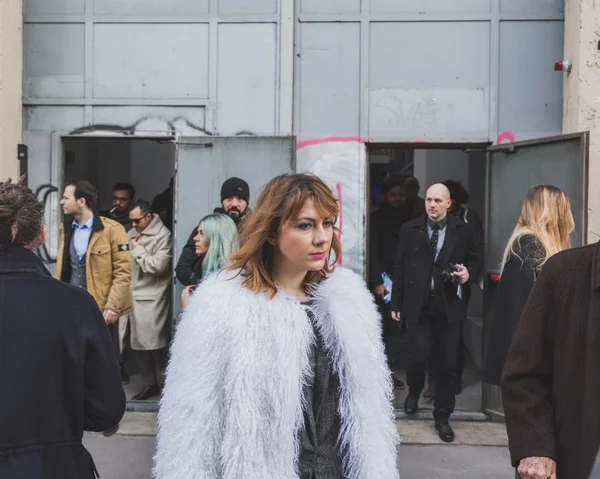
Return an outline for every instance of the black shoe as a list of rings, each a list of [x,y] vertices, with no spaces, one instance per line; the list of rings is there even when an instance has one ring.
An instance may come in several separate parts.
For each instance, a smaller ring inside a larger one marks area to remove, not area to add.
[[[148,386],[143,388],[140,392],[132,397],[132,400],[146,400],[153,397],[160,395],[160,389],[158,385],[151,385],[153,386]]]
[[[408,415],[413,415],[418,411],[418,407],[419,395],[412,392],[409,392],[409,393],[405,400],[404,407],[405,413]]]
[[[405,383],[399,380],[394,376],[393,375],[394,388],[397,389],[403,390],[405,387]]]
[[[122,385],[128,385],[130,382],[130,378],[128,374],[124,368],[122,367],[121,366],[121,371]]]
[[[119,429],[119,424],[117,424],[117,425],[109,429],[104,431],[103,434],[105,437],[109,437],[117,433]]]
[[[448,420],[436,420],[435,427],[439,433],[440,439],[445,442],[450,443],[454,441],[455,435],[453,430],[449,424]]]

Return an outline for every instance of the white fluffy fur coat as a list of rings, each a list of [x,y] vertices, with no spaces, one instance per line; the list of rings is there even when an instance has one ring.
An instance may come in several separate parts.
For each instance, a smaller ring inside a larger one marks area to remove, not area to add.
[[[308,349],[314,338],[312,327],[302,305],[281,292],[271,301],[267,295],[255,295],[242,285],[242,277],[231,279],[234,274],[223,272],[206,279],[193,296],[180,324],[173,343],[159,415],[159,430],[154,474],[157,479],[292,479],[298,477],[299,431],[303,424],[303,382],[309,369]],[[348,479],[397,479],[396,448],[399,440],[392,410],[392,388],[381,339],[380,320],[373,301],[362,280],[351,271],[338,267],[330,277],[316,288],[314,309],[317,323],[340,380],[339,414],[341,418],[340,449],[346,451],[343,464],[344,477]]]

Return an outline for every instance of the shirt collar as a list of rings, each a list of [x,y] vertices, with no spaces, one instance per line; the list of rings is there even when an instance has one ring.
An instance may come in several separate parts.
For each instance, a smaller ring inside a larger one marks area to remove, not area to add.
[[[72,225],[74,228],[83,229],[92,229],[94,221],[94,217],[93,216],[89,218],[87,222],[82,225],[79,225],[75,219],[73,220]]]
[[[443,230],[447,225],[448,219],[447,215],[444,219],[438,222],[439,228],[441,230]],[[427,225],[431,228],[433,228],[433,226],[435,223],[431,218],[427,217]]]

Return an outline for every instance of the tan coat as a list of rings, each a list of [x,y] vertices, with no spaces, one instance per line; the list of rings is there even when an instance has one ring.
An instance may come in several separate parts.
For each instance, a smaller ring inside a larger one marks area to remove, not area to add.
[[[86,254],[86,272],[87,290],[93,296],[101,310],[112,310],[120,316],[127,314],[132,310],[133,306],[130,288],[131,276],[131,263],[127,235],[122,225],[115,221],[104,217],[95,216],[91,235]],[[68,230],[65,239],[65,230],[62,223],[59,227],[59,246],[57,260],[56,278],[66,282],[70,281],[70,264],[68,251],[73,230]]]
[[[130,342],[132,350],[155,350],[168,346],[170,334],[172,271],[172,242],[171,233],[158,216],[154,215],[152,222],[141,234],[141,245],[134,249],[131,240],[139,237],[140,233],[133,229],[128,232],[128,238],[130,243],[132,262],[132,283],[131,288],[134,305],[133,311],[127,316],[130,330]]]

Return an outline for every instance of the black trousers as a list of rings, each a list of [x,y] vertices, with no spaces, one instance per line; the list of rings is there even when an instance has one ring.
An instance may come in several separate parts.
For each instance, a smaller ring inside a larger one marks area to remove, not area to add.
[[[437,368],[437,387],[434,405],[434,418],[439,419],[448,419],[454,410],[458,379],[458,358],[462,322],[449,323],[445,311],[443,299],[439,296],[429,298],[422,312],[418,322],[412,322],[408,324],[408,339],[409,347],[407,381],[410,392],[420,395],[425,385],[425,375],[432,350],[436,352]]]
[[[395,321],[392,318],[389,304],[387,304],[380,298],[376,296],[376,304],[382,319],[382,337],[385,349],[385,352],[388,363],[388,367],[392,370],[393,365],[399,361],[399,355],[400,347],[399,343],[404,332],[404,324]]]

